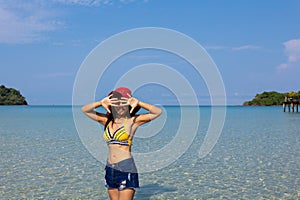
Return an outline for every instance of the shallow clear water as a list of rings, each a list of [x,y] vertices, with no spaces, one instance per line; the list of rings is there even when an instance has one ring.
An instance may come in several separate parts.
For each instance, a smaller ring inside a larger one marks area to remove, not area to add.
[[[220,137],[214,148],[209,155],[201,159],[198,156],[198,152],[205,136],[210,118],[210,107],[200,107],[201,116],[199,129],[195,138],[191,138],[192,142],[185,153],[171,164],[161,170],[140,174],[140,188],[136,194],[135,199],[300,199],[300,113],[283,113],[280,107],[227,107],[227,113],[224,128]],[[104,185],[104,165],[92,156],[82,143],[74,124],[71,107],[55,106],[27,106],[23,107],[0,107],[0,199],[107,199],[107,194]],[[141,138],[137,137],[134,141],[133,152],[146,152],[160,149],[171,141],[180,120],[180,109],[193,109],[193,107],[164,107],[167,117],[163,129],[157,135],[147,138]],[[102,129],[99,125],[99,137],[101,138]],[[193,119],[187,119],[190,123],[194,123]]]

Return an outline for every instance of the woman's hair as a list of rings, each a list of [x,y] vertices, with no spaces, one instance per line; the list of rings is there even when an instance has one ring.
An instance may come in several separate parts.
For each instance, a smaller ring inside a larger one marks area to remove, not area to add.
[[[111,110],[115,108],[112,107],[109,107],[109,108],[111,112],[109,113],[107,113],[108,120],[107,121],[104,127],[104,131],[105,130],[108,124],[112,121],[113,124],[114,122],[113,111]],[[127,112],[129,113],[127,113],[127,117],[131,117],[135,115],[136,115],[136,113],[140,110],[140,106],[136,106],[138,107],[135,107],[133,111],[132,112],[132,113]],[[111,99],[112,98],[116,98],[121,99],[122,97],[122,95],[120,93],[116,92],[112,92],[113,95],[109,98]],[[129,105],[128,108],[129,111],[133,108]]]

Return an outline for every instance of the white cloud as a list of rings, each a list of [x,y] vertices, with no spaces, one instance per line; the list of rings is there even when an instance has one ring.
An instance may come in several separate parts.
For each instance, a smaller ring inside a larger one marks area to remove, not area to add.
[[[0,44],[19,44],[30,43],[40,41],[46,39],[46,34],[57,30],[63,28],[64,24],[61,20],[57,20],[60,14],[58,10],[57,11],[55,6],[61,4],[69,5],[88,6],[113,5],[114,3],[127,4],[138,1],[136,0],[50,0],[32,0],[28,1],[20,0],[0,0]],[[148,1],[144,0],[143,2],[145,3]]]
[[[136,0],[53,0],[53,2],[57,2],[59,3],[73,5],[88,6],[92,6],[109,5],[113,5],[115,3],[127,4],[132,3],[138,1]],[[147,0],[142,1],[146,3],[149,1]]]
[[[42,6],[42,4],[35,3],[33,2],[29,3],[21,1],[0,1],[0,43],[14,44],[27,43],[38,41],[44,39],[43,33],[56,30],[57,28],[61,26],[61,22],[57,21],[53,19],[53,14]]]
[[[262,48],[261,47],[253,45],[243,45],[245,46],[234,47],[231,49],[235,51],[246,50],[254,50]]]
[[[66,4],[77,5],[86,6],[90,6],[107,5],[112,4],[113,0],[52,0],[55,2]]]
[[[285,54],[287,55],[287,59],[284,63],[280,64],[277,68],[277,72],[279,72],[279,73],[285,70],[294,66],[296,65],[294,64],[300,62],[300,39],[293,39],[288,41],[283,43],[283,44],[285,47]]]
[[[204,47],[207,49],[216,50],[230,50],[235,51],[250,50],[254,50],[261,49],[261,47],[260,46],[252,45],[244,45],[242,46],[235,47],[221,46],[208,46]]]

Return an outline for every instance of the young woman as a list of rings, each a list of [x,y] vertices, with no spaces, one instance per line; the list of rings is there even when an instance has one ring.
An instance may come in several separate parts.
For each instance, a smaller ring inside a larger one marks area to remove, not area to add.
[[[109,153],[106,168],[105,178],[109,196],[111,200],[129,200],[133,199],[135,192],[135,188],[139,187],[138,173],[131,153],[132,140],[135,132],[139,126],[157,118],[162,113],[161,109],[153,105],[140,101],[137,99],[132,97],[131,91],[127,88],[121,87],[113,91],[106,97],[100,101],[89,104],[82,107],[82,112],[92,119],[104,125],[104,132],[103,136],[109,148]],[[107,110],[107,114],[96,112],[94,109],[101,106]],[[137,111],[142,108],[148,111],[148,113],[136,115]]]

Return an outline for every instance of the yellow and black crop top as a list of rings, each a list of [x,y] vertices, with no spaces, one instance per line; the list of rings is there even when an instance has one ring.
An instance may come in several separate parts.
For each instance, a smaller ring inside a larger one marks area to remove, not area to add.
[[[103,136],[107,144],[117,144],[126,146],[130,146],[132,144],[132,140],[127,132],[125,126],[126,128],[127,117],[124,121],[124,125],[120,127],[112,134],[110,133],[109,126],[111,122],[108,124],[104,132]]]

